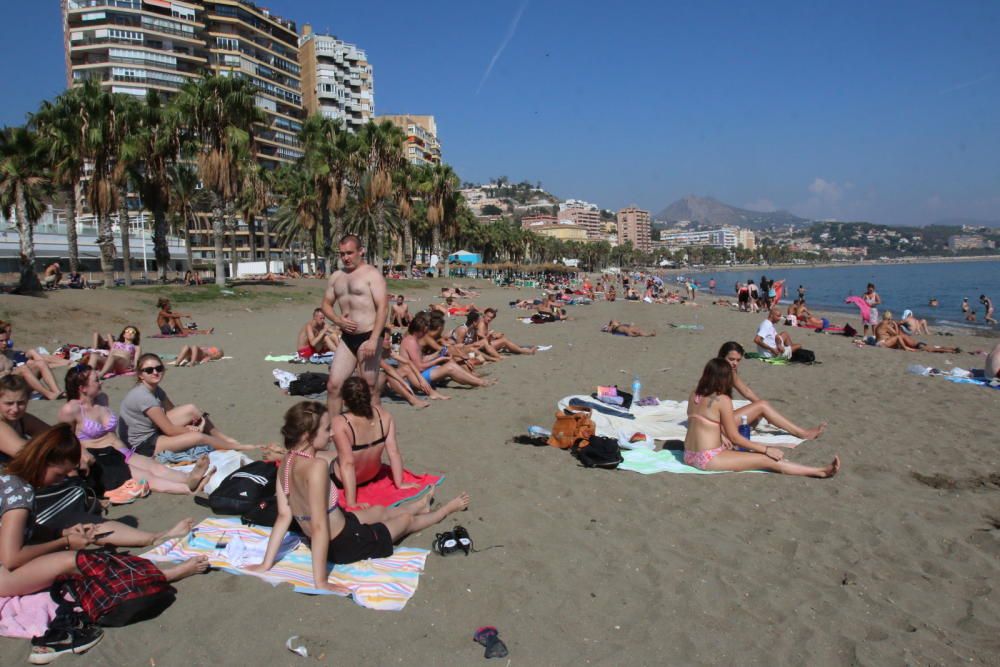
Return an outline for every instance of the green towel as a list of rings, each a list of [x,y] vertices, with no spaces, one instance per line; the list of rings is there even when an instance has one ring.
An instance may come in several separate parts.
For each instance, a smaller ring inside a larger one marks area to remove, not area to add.
[[[265,361],[274,362],[289,362],[294,359],[295,359],[297,355],[268,355],[265,357]]]
[[[631,471],[646,475],[663,472],[683,474],[718,474],[731,471],[705,471],[686,465],[683,461],[683,451],[665,449],[658,451],[652,451],[644,449],[622,451],[623,463],[619,465],[619,469]],[[761,471],[747,471],[751,472],[763,472]]]

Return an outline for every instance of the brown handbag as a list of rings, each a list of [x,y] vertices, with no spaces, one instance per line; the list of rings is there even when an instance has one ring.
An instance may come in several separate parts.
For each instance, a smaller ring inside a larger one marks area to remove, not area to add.
[[[586,447],[589,443],[589,439],[595,434],[596,428],[590,416],[591,412],[590,408],[568,407],[562,411],[557,412],[555,423],[552,429],[552,433],[547,442],[550,446],[567,449],[575,445]]]

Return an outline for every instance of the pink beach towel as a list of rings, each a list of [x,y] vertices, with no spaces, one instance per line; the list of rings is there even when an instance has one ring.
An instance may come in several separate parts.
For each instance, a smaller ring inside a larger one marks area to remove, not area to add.
[[[852,303],[858,307],[863,321],[868,322],[870,315],[870,307],[861,296],[850,296],[845,299],[845,303]]]
[[[408,500],[414,499],[426,493],[431,487],[439,485],[443,481],[443,477],[429,474],[417,475],[404,469],[404,483],[420,484],[419,488],[411,489],[397,489],[392,481],[391,468],[383,463],[382,469],[375,478],[357,489],[357,502],[377,506],[394,507]],[[346,507],[344,489],[339,489],[339,503],[342,507]]]
[[[43,635],[46,631],[50,622],[55,616],[57,605],[47,590],[33,595],[13,597],[0,597],[0,636],[16,638],[30,638]]]

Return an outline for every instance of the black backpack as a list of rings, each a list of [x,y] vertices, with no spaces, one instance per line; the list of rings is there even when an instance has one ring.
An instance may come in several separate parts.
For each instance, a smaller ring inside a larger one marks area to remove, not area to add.
[[[262,501],[276,495],[277,465],[264,461],[254,461],[231,473],[220,484],[206,499],[195,497],[195,503],[209,507],[215,514],[242,515],[254,508]]]
[[[326,391],[329,375],[325,373],[304,372],[298,375],[297,379],[290,383],[288,389],[290,395],[299,396],[308,396],[322,393]]]
[[[571,450],[573,454],[584,467],[589,468],[597,467],[607,469],[616,469],[623,461],[620,447],[617,440],[607,437],[594,435],[589,440],[589,445],[585,447],[574,446]]]
[[[790,359],[790,361],[796,363],[804,363],[808,364],[815,363],[816,359],[815,353],[812,351],[804,348],[800,348],[792,352]]]

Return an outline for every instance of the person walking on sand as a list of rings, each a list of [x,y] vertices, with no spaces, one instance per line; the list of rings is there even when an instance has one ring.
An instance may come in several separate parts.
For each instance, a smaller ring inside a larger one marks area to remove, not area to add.
[[[991,299],[984,294],[981,294],[979,298],[985,309],[984,320],[987,324],[995,324],[998,322],[994,317],[995,310]]]
[[[331,273],[321,307],[324,315],[341,329],[342,335],[331,365],[327,389],[329,410],[332,415],[339,415],[342,410],[341,386],[355,371],[367,382],[371,391],[373,405],[380,405],[380,399],[376,384],[382,350],[381,337],[387,320],[388,306],[386,281],[379,270],[364,261],[365,250],[356,234],[347,234],[339,242],[339,255],[344,268]]]

